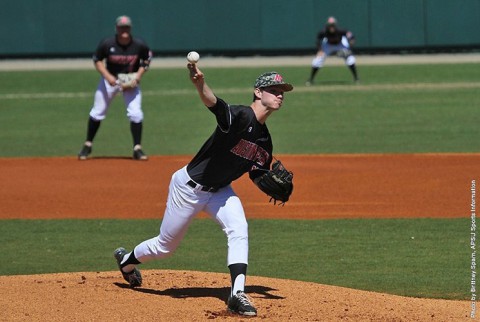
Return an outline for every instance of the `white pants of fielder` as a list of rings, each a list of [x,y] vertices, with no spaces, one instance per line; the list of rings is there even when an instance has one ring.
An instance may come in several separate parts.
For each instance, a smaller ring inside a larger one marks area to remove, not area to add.
[[[141,107],[142,99],[141,91],[139,87],[134,88],[123,91],[119,85],[112,86],[102,77],[97,87],[94,97],[94,104],[90,112],[90,117],[97,121],[101,121],[105,119],[109,108],[114,97],[119,93],[123,93],[124,102],[126,106],[127,116],[130,121],[135,123],[139,123],[143,121],[143,112]]]
[[[242,204],[230,185],[222,188],[215,192],[204,192],[197,188],[190,187],[187,183],[190,179],[185,166],[173,174],[170,184],[168,197],[165,211],[158,236],[142,242],[134,248],[134,256],[142,263],[155,259],[165,258],[171,255],[179,245],[185,234],[191,221],[200,211],[204,211],[217,221],[227,236],[228,244],[227,266],[233,264],[241,263],[248,264],[248,226]]]
[[[322,43],[319,52],[312,62],[312,67],[319,68],[323,67],[327,56],[331,56],[339,51],[350,50],[350,45],[348,39],[343,35],[341,42],[336,45],[329,44],[325,38]],[[355,65],[356,61],[355,57],[352,54],[344,57],[346,66],[350,66]]]

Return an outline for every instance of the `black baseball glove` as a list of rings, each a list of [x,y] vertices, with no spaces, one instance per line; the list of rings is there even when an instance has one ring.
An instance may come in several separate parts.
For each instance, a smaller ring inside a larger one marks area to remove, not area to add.
[[[280,205],[284,205],[288,201],[291,194],[293,190],[293,173],[285,168],[281,162],[282,161],[277,160],[272,164],[272,169],[268,171],[254,180],[255,184],[265,193],[271,197],[270,201],[274,201],[275,205],[279,200]]]

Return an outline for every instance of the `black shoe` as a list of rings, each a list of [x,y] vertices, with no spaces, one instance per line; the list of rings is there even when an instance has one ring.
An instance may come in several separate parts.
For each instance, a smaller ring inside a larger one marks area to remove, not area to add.
[[[118,248],[114,251],[114,256],[117,261],[118,266],[123,277],[129,284],[131,288],[137,287],[141,286],[142,282],[142,277],[140,271],[136,268],[132,271],[128,273],[123,272],[121,266],[121,262],[126,253],[128,252],[122,247]]]
[[[133,159],[137,160],[141,160],[145,161],[149,159],[148,158],[146,154],[140,149],[136,149],[138,150],[134,150],[133,155]]]
[[[84,145],[78,155],[78,159],[81,160],[87,160],[88,155],[90,155],[92,151],[92,147],[90,146]]]
[[[243,291],[236,291],[238,292],[234,295],[229,297],[228,302],[228,310],[231,312],[245,316],[256,316],[257,314],[257,310],[252,304],[250,300],[247,296]]]

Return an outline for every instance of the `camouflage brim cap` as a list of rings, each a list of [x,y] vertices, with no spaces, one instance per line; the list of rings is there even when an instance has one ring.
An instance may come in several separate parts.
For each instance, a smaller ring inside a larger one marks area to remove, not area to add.
[[[262,88],[272,86],[276,86],[280,88],[285,92],[291,91],[293,90],[293,86],[291,84],[284,82],[283,77],[278,73],[274,71],[270,72],[267,72],[259,76],[256,80],[254,86],[254,88]]]
[[[116,26],[119,27],[131,27],[132,25],[132,23],[130,17],[124,15],[122,16],[117,17],[116,22]]]

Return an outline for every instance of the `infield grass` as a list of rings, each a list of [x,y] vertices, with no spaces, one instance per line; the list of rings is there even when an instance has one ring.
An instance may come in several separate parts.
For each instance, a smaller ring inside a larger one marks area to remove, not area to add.
[[[480,68],[478,64],[440,65],[360,66],[361,84],[353,86],[348,69],[342,66],[325,67],[318,75],[316,85],[308,88],[303,85],[308,73],[308,67],[277,67],[295,86],[295,90],[287,94],[281,111],[273,115],[268,122],[274,141],[275,153],[396,153],[427,152],[480,152],[478,124],[480,117],[480,82],[478,78]],[[61,156],[76,155],[85,137],[88,115],[93,99],[93,93],[99,78],[96,71],[53,71],[7,72],[0,73],[0,98],[2,102],[0,124],[0,157],[26,156]],[[143,143],[146,152],[153,155],[194,154],[215,127],[213,115],[205,111],[184,69],[152,69],[143,80],[145,118]],[[113,103],[106,120],[102,124],[95,142],[94,156],[117,156],[130,155],[131,138],[122,98],[118,97]],[[252,81],[266,68],[206,68],[205,72],[209,83],[217,94],[232,104],[250,104]]]
[[[409,296],[456,299],[467,299],[470,294],[470,222],[466,219],[361,219],[357,220],[250,220],[250,252],[249,275],[265,276],[314,282]],[[0,267],[0,275],[88,271],[108,271],[117,269],[112,253],[115,248],[121,246],[131,249],[140,242],[158,234],[160,220],[11,220],[0,222],[0,242],[2,246],[2,263]],[[196,270],[214,272],[228,272],[226,265],[226,238],[218,225],[210,219],[195,219],[176,254],[166,260],[150,262],[140,266],[144,269],[165,269]]]

